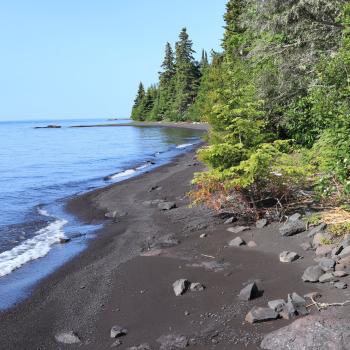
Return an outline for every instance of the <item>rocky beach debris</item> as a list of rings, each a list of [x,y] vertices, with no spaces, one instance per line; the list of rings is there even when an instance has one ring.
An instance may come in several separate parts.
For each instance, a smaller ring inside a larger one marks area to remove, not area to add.
[[[176,296],[180,296],[184,294],[187,290],[190,285],[190,282],[186,279],[179,279],[173,283],[173,289]]]
[[[164,335],[160,336],[157,340],[158,343],[160,343],[160,346],[159,350],[172,350],[183,349],[187,347],[189,343],[189,341],[187,337],[182,335],[174,334],[167,334],[169,335]]]
[[[276,320],[279,316],[277,312],[272,309],[268,307],[259,307],[255,306],[252,310],[251,309],[247,315],[246,314],[245,320],[251,324],[264,322],[274,320]]]
[[[55,337],[56,341],[63,344],[77,344],[81,342],[81,341],[78,335],[74,331],[70,331],[68,332],[64,332],[56,334]]]
[[[304,272],[302,276],[302,280],[305,282],[309,282],[314,283],[319,281],[319,279],[324,273],[320,266],[316,265],[314,266],[309,266]]]
[[[173,209],[177,207],[175,202],[162,202],[158,204],[158,208],[163,211],[167,211]]]
[[[285,252],[280,253],[279,258],[280,262],[285,263],[290,263],[295,261],[299,259],[300,258],[299,254],[298,254],[295,252],[283,251]]]
[[[267,350],[280,350],[284,349],[303,350],[350,350],[350,343],[344,340],[350,338],[350,325],[348,320],[338,319],[334,317],[314,315],[310,315],[295,321],[292,324],[270,333],[265,336],[261,344],[261,348]]]
[[[111,329],[110,333],[110,337],[112,338],[116,338],[127,335],[128,334],[128,330],[127,329],[123,327],[118,325],[114,325]]]
[[[255,281],[246,285],[240,292],[238,296],[239,299],[243,301],[249,301],[257,298],[261,296],[263,292],[264,291],[260,290],[256,282]]]
[[[231,247],[238,247],[244,245],[246,245],[246,243],[241,237],[237,237],[233,239],[229,242],[228,246],[229,245]]]
[[[190,291],[195,292],[203,291],[205,288],[206,287],[202,284],[198,282],[194,282],[196,283],[191,283],[190,286]]]
[[[304,221],[299,219],[297,220],[291,220],[292,217],[288,219],[285,223],[280,226],[279,231],[281,235],[282,236],[286,237],[288,236],[292,236],[299,233],[304,232],[306,229],[306,225]]]

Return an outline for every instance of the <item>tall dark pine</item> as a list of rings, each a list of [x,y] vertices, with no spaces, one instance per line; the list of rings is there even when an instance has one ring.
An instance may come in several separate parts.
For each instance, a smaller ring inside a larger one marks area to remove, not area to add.
[[[142,82],[140,82],[135,100],[134,99],[134,104],[132,108],[131,117],[134,120],[141,120],[142,118],[142,112],[143,114],[142,108],[145,97],[145,90],[143,85]]]
[[[200,78],[200,70],[198,62],[195,61],[193,55],[195,52],[192,47],[192,42],[189,38],[186,28],[183,28],[179,36],[179,40],[176,44],[176,51],[175,66],[176,70],[175,77],[175,99],[172,107],[174,118],[179,120],[184,119],[186,111],[194,103],[198,90]]]
[[[202,52],[200,64],[201,73],[203,73],[203,72],[209,65],[208,57],[207,53],[203,48]]]
[[[169,43],[167,43],[165,49],[165,56],[163,62],[161,66],[162,70],[159,74],[159,86],[158,103],[154,112],[157,119],[166,119],[171,117],[171,110],[175,95],[175,83],[174,79],[175,73],[175,61],[173,49]]]

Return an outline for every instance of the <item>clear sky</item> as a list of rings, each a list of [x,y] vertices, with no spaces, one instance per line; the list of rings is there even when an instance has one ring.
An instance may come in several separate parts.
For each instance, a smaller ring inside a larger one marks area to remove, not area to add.
[[[198,56],[202,48],[219,50],[223,31],[223,16],[227,0],[0,0],[0,120],[46,119],[128,117],[140,79],[147,85],[156,82],[164,52],[164,46],[167,41],[174,44],[182,27],[186,26]]]

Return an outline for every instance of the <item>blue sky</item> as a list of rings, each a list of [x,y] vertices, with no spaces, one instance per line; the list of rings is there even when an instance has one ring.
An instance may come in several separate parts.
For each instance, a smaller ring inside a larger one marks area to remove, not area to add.
[[[226,0],[32,0],[0,0],[0,120],[128,117],[139,81],[142,80],[146,86],[156,81],[163,54],[166,41],[174,43],[182,27],[186,26],[198,56],[202,48],[219,50],[223,31],[223,16],[225,9]]]

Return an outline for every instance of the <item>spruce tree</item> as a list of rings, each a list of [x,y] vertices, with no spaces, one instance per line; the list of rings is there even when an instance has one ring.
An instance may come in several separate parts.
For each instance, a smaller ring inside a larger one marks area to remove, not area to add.
[[[159,74],[159,88],[158,101],[157,106],[154,112],[155,116],[155,119],[166,119],[170,118],[172,105],[174,101],[175,93],[175,83],[174,79],[175,73],[175,60],[173,51],[170,43],[167,43],[165,49],[165,56],[163,62],[161,66],[162,70]]]
[[[136,97],[134,101],[134,104],[132,108],[131,117],[134,120],[141,120],[142,118],[142,112],[141,108],[145,97],[145,90],[143,85],[140,81]]]
[[[192,42],[189,38],[186,28],[183,28],[179,36],[179,40],[176,44],[176,51],[175,66],[176,70],[175,77],[175,98],[172,109],[175,120],[182,120],[185,118],[185,114],[189,107],[194,103],[198,90],[200,79],[200,71],[198,62],[195,61],[193,55],[195,52],[192,47]]]

